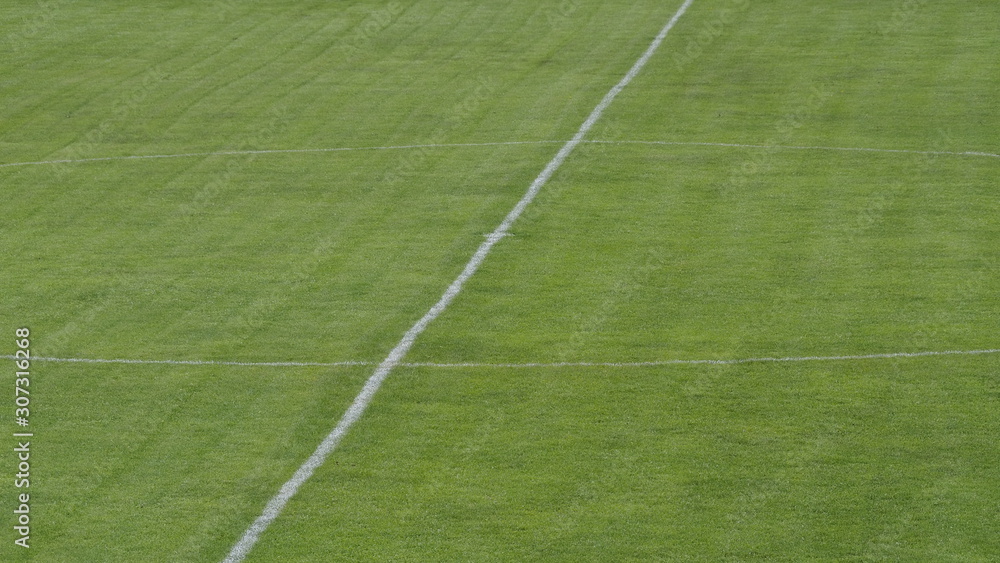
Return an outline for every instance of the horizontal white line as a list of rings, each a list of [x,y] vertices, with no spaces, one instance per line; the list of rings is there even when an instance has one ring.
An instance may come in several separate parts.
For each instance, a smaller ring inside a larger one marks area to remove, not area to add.
[[[202,366],[207,365],[230,366],[265,367],[334,367],[367,366],[375,365],[375,362],[357,361],[329,362],[261,362],[227,361],[177,360],[154,360],[132,359],[65,358],[47,357],[33,357],[32,361],[61,362],[108,364],[146,364],[187,365]],[[7,355],[2,358],[14,359],[14,356]]]
[[[847,361],[904,358],[915,358],[933,356],[974,355],[995,354],[1000,353],[1000,348],[989,350],[947,351],[935,351],[857,355],[786,357],[768,357],[733,359],[671,360],[640,362],[569,362],[547,363],[499,363],[495,364],[483,363],[420,363],[400,364],[412,367],[458,368],[464,367],[475,368],[550,368],[573,367],[651,367],[677,365],[732,365],[736,364],[834,361]]]
[[[396,364],[401,367],[456,368],[506,368],[517,369],[540,368],[595,367],[627,368],[632,367],[650,367],[680,365],[729,365],[755,363],[779,363],[897,359],[943,356],[962,356],[1000,354],[1000,349],[985,349],[979,350],[924,351],[854,355],[783,357],[764,357],[733,359],[705,359],[685,360],[681,359],[638,362],[574,362],[486,363],[468,362],[460,363],[406,362]],[[36,357],[32,361],[108,364],[188,365],[203,366],[207,365],[261,367],[331,367],[376,366],[379,362],[369,361],[316,362],[252,362],[230,361],[172,360],[112,359]],[[15,359],[12,355],[0,356],[6,359]]]
[[[547,140],[523,141],[467,143],[421,144],[392,146],[286,149],[242,150],[152,155],[133,155],[87,158],[6,163],[0,164],[0,168],[37,165],[68,164],[109,161],[159,159],[223,156],[340,152],[475,147],[487,147],[521,145],[563,144],[567,141]],[[687,146],[745,148],[771,150],[800,150],[887,153],[946,156],[1000,158],[1000,154],[978,151],[946,151],[849,147],[770,145],[711,142],[661,141],[621,140],[610,141],[593,140],[584,140],[580,143],[592,144],[635,145]]]
[[[640,141],[633,140],[619,141],[609,141],[593,140],[587,142],[597,144],[635,144],[681,146],[696,146],[746,148],[773,150],[802,150],[825,151],[865,152],[884,153],[897,153],[921,155],[948,156],[962,156],[1000,158],[1000,154],[976,151],[947,151],[904,149],[892,149],[853,147],[841,147],[798,145],[769,145],[707,142]]]
[[[181,158],[216,156],[260,155],[271,154],[346,152],[353,151],[366,151],[399,150],[426,148],[481,147],[516,145],[532,145],[566,143],[564,141],[511,141],[507,142],[431,144],[421,144],[389,146],[290,149],[241,150],[151,155],[135,155],[100,157],[80,159],[64,159],[0,164],[0,168],[5,167],[54,164],[80,163],[106,161]]]

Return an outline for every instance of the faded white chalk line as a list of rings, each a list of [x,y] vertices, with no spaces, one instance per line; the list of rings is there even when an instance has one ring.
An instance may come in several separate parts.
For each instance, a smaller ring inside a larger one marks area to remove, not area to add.
[[[132,155],[99,157],[79,159],[63,159],[6,163],[0,163],[0,168],[61,164],[76,164],[96,162],[155,159],[167,159],[224,156],[241,156],[283,154],[295,154],[427,149],[558,144],[565,144],[570,141],[558,140],[536,140],[534,141],[508,141],[469,143],[449,143],[384,146],[282,149],[240,150],[148,155]],[[691,141],[623,140],[581,140],[580,144],[681,146],[700,147],[743,148],[749,149],[884,153],[935,156],[980,157],[1000,159],[1000,154],[981,151],[951,151],[861,147],[774,145]]]
[[[860,152],[923,155],[928,156],[948,156],[1000,158],[1000,154],[978,151],[952,151],[856,147],[816,146],[810,145],[776,145],[687,141],[651,141],[629,140],[611,141],[593,140],[587,142],[595,144],[630,144],[676,146],[692,146],[742,148],[769,150],[831,151],[840,152]]]
[[[239,156],[306,153],[319,153],[365,151],[380,151],[437,148],[482,147],[517,145],[563,144],[567,141],[506,141],[502,142],[421,144],[386,146],[356,147],[278,149],[243,150],[183,153],[171,154],[114,156],[75,159],[63,159],[10,163],[0,164],[0,168],[7,167],[58,164],[71,164],[123,160],[166,159],[220,156]]]
[[[565,144],[545,167],[518,202],[501,223],[477,250],[458,277],[454,280],[434,306],[405,333],[400,341],[380,364],[337,425],[288,481],[284,483],[279,491],[267,504],[263,511],[234,546],[224,561],[228,563],[235,563],[243,560],[263,533],[301,486],[325,460],[349,429],[362,415],[391,370],[398,365],[427,326],[442,313],[460,292],[467,280],[472,277],[494,246],[500,241],[547,182],[580,143],[606,109],[643,68],[656,51],[667,35],[694,0],[685,1],[619,83],[612,87],[590,114],[573,138]]]
[[[269,362],[207,360],[158,360],[115,358],[108,359],[94,358],[66,358],[39,356],[31,358],[32,361],[51,362],[104,364],[168,365],[191,366],[231,366],[254,367],[336,367],[367,366],[376,365],[376,362],[364,361],[318,362],[277,361]],[[0,356],[4,358],[13,359],[13,356]]]
[[[1000,349],[976,349],[970,350],[925,351],[818,356],[761,357],[726,359],[677,359],[653,361],[638,361],[596,362],[592,361],[570,362],[536,362],[514,363],[464,362],[453,363],[439,362],[398,362],[396,367],[419,368],[457,368],[514,369],[591,367],[614,368],[655,367],[681,365],[731,365],[761,363],[831,362],[918,358],[948,356],[968,356],[1000,354]],[[101,364],[168,365],[266,367],[341,367],[374,366],[379,364],[373,361],[306,362],[285,361],[263,362],[238,361],[184,360],[104,359],[92,358],[64,358],[44,357],[33,357],[32,361]],[[16,359],[11,355],[2,355],[3,359]]]
[[[851,355],[741,358],[735,359],[702,359],[686,360],[682,359],[655,361],[625,362],[565,362],[547,363],[543,362],[529,363],[414,363],[400,364],[408,367],[451,368],[505,368],[516,369],[590,367],[613,368],[656,367],[680,365],[731,365],[761,363],[835,362],[840,361],[854,361],[888,359],[903,359],[942,356],[999,354],[1000,349],[988,349],[986,350],[962,350],[906,352]]]

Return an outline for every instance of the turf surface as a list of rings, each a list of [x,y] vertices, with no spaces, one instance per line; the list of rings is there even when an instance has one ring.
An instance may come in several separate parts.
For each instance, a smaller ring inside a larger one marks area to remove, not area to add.
[[[985,561],[997,558],[999,355],[801,363],[598,368],[397,368],[359,424],[263,537],[247,560],[878,560]],[[627,362],[997,349],[1000,227],[995,181],[1000,159],[982,156],[738,147],[609,143],[580,146],[446,312],[422,335],[407,361],[440,363]],[[269,362],[379,361],[433,303],[558,149],[558,143],[304,153],[214,155],[0,167],[0,187],[10,207],[0,229],[4,261],[0,330],[31,326],[33,353],[50,357]],[[566,140],[638,57],[681,2],[426,2],[54,2],[15,6],[0,16],[0,163],[233,151]],[[0,545],[4,561],[218,561],[338,419],[373,368],[38,363],[33,364],[32,549]],[[658,52],[592,131],[589,139],[996,153],[1000,114],[999,17],[991,2],[824,2],[696,0]],[[17,490],[5,479],[0,506],[10,515]]]

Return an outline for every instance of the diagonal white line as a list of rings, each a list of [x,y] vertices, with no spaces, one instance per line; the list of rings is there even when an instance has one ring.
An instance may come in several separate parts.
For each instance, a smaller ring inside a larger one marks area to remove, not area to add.
[[[966,356],[1000,354],[1000,349],[925,351],[845,355],[737,358],[733,359],[681,359],[650,361],[586,362],[537,362],[503,363],[466,362],[452,363],[430,362],[401,362],[395,365],[399,367],[460,368],[509,368],[514,369],[588,367],[611,367],[615,368],[667,366],[676,365],[730,365],[756,363],[784,363],[850,361],[917,358],[941,356]],[[165,360],[116,359],[35,357],[32,361],[107,364],[160,365],[204,365],[266,367],[335,367],[374,366],[377,362],[365,361],[316,362],[259,362],[235,361]],[[15,359],[14,355],[0,355],[4,359]]]
[[[225,563],[234,563],[243,560],[263,532],[280,513],[299,488],[325,460],[353,424],[359,419],[390,372],[403,358],[426,327],[441,314],[459,293],[466,282],[474,274],[496,243],[500,241],[550,178],[577,146],[617,96],[643,68],[656,51],[669,32],[694,1],[686,0],[620,82],[609,91],[591,113],[571,141],[567,142],[533,182],[525,194],[496,229],[482,244],[460,274],[447,289],[439,300],[417,323],[412,326],[375,371],[340,421],[313,453],[267,504],[263,512],[246,531],[225,559]]]

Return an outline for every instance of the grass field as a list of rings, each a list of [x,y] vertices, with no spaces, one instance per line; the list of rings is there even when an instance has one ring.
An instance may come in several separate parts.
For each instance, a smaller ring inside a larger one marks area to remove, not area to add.
[[[694,0],[645,67],[608,108],[445,311],[428,326],[344,439],[262,535],[245,561],[996,561],[1000,555],[1000,217],[1000,12],[993,1]],[[15,328],[31,329],[31,451],[31,488],[15,488],[16,437],[0,460],[1,561],[222,561],[269,501],[331,431],[378,365],[454,281],[483,242],[681,6],[682,0],[236,2],[51,0],[7,6],[0,16],[0,189],[6,205],[0,229],[0,354],[14,354]],[[14,545],[16,495],[30,491],[31,548]],[[5,426],[14,433],[14,361],[8,358]],[[159,361],[164,363],[84,363],[78,359]]]

